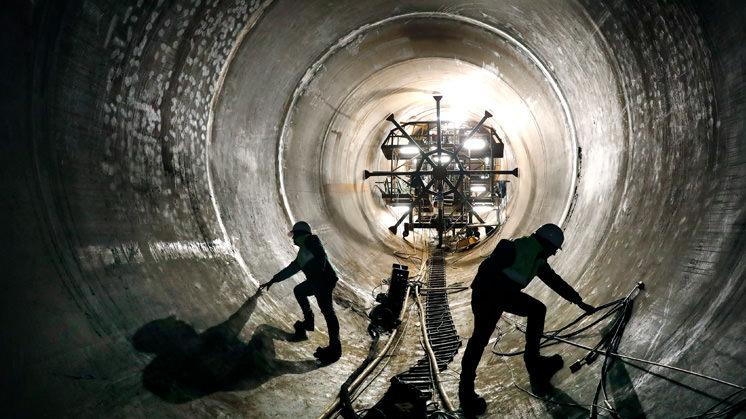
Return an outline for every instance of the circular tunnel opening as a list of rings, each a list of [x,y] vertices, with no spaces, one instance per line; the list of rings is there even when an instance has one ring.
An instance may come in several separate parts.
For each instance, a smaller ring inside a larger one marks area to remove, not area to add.
[[[434,117],[433,94],[443,95],[443,113],[459,117],[480,115],[487,111],[495,115],[489,123],[497,125],[507,141],[508,161],[521,169],[522,176],[512,179],[507,221],[501,233],[504,238],[514,235],[516,230],[525,233],[540,220],[562,223],[568,214],[576,191],[577,151],[574,126],[562,92],[541,61],[524,45],[500,30],[473,19],[442,13],[411,13],[360,26],[334,41],[308,68],[293,91],[279,135],[278,164],[279,192],[284,211],[290,220],[305,219],[334,236],[333,243],[340,243],[339,252],[358,254],[371,247],[371,237],[388,253],[407,244],[387,231],[394,216],[382,203],[371,183],[361,182],[361,171],[384,166],[379,147],[391,125],[385,118],[391,113],[403,121],[413,118]],[[251,96],[245,90],[222,91],[221,101],[233,102],[232,96]],[[228,70],[226,83],[236,85],[245,72]],[[217,123],[240,109],[216,112]],[[212,141],[219,146],[225,139],[216,131]],[[256,122],[248,118],[243,122],[245,131]],[[256,44],[251,44],[251,55],[261,54]],[[242,52],[240,47],[236,59],[241,67]]]

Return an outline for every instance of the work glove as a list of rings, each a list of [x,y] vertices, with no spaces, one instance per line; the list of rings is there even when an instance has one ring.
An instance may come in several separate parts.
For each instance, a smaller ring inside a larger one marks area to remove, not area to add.
[[[261,291],[265,289],[268,291],[273,283],[274,283],[274,277],[273,280],[271,280],[261,285],[260,286],[258,290],[259,291]]]
[[[597,311],[597,308],[591,305],[585,303],[581,301],[582,302],[578,302],[577,305],[588,314],[591,314]]]

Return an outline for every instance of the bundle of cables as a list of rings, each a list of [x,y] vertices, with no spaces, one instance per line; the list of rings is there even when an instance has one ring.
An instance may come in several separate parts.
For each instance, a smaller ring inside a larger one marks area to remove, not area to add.
[[[560,343],[564,343],[588,350],[587,354],[570,366],[570,370],[574,373],[580,370],[583,365],[589,365],[595,361],[599,355],[604,355],[604,360],[601,369],[601,376],[595,392],[593,401],[590,406],[590,418],[598,418],[599,408],[609,413],[615,418],[623,417],[610,401],[607,392],[607,384],[608,372],[616,359],[620,358],[663,367],[703,378],[733,387],[739,390],[719,402],[703,413],[695,416],[689,416],[685,419],[701,418],[706,419],[722,417],[730,417],[746,408],[746,388],[709,376],[643,359],[622,355],[617,352],[625,329],[628,324],[632,314],[633,302],[633,296],[637,290],[644,290],[644,283],[638,282],[626,297],[608,303],[598,307],[596,313],[607,310],[602,316],[585,326],[569,332],[565,332],[582,321],[590,313],[584,313],[571,322],[561,328],[544,333],[540,346],[545,347]],[[610,323],[599,342],[593,347],[585,346],[570,340],[615,314],[616,318]],[[521,351],[505,353],[497,351],[496,347],[500,339],[498,338],[492,348],[492,354],[503,356],[515,356],[525,353]],[[515,323],[518,330],[524,333],[526,329]],[[601,397],[604,405],[599,404]]]

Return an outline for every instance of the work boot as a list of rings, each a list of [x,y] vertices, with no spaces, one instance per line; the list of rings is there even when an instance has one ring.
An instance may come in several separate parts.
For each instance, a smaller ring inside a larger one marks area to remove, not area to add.
[[[293,340],[298,341],[306,340],[308,337],[306,331],[314,331],[314,320],[313,315],[304,317],[306,318],[302,321],[296,321],[294,325],[295,333]]]
[[[473,380],[466,380],[462,379],[459,384],[459,397],[462,413],[463,411],[465,417],[470,418],[485,413],[487,405],[485,399],[479,396],[475,393]]]
[[[329,346],[325,347],[318,347],[315,352],[314,356],[324,363],[332,363],[338,360],[341,356],[342,349],[340,342],[330,342]]]
[[[524,358],[528,372],[530,376],[532,383],[540,385],[543,384],[548,384],[553,375],[563,368],[564,363],[562,358],[558,353],[549,357],[541,356],[532,357],[528,358]]]

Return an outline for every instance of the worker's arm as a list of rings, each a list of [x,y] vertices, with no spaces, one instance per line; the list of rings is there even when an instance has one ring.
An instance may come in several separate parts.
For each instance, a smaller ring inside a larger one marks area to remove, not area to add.
[[[548,263],[544,263],[539,269],[537,276],[548,286],[558,294],[567,300],[578,305],[586,311],[589,311],[588,308],[594,309],[593,307],[583,303],[582,299],[578,293],[568,284],[552,269]]]
[[[294,259],[291,263],[276,274],[273,277],[270,281],[262,285],[260,289],[266,288],[267,290],[275,283],[281,282],[299,272],[301,268],[298,263]]]

